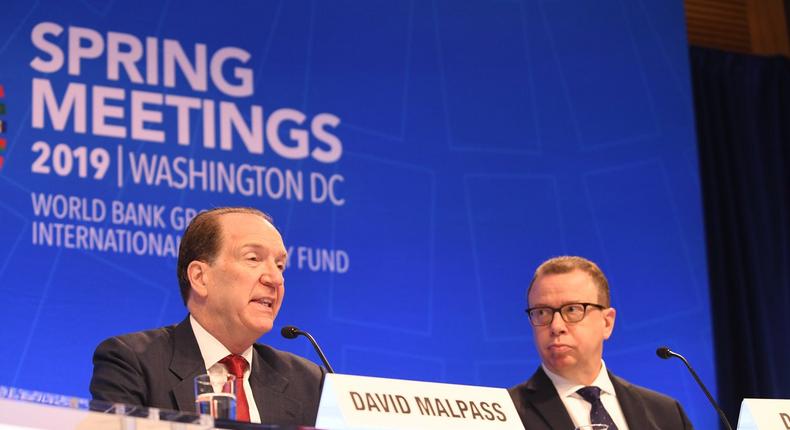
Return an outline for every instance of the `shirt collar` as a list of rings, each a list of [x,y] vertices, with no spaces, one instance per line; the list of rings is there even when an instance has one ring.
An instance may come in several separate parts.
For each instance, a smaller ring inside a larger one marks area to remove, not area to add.
[[[204,362],[207,370],[224,358],[232,353],[218,340],[211,334],[190,314],[190,322]],[[251,371],[253,360],[253,348],[251,344],[241,355],[247,360],[248,365],[248,371]]]
[[[586,386],[569,380],[551,371],[543,363],[541,365],[544,371],[552,382],[560,397],[579,396],[575,391]],[[616,397],[616,393],[610,378],[604,361],[601,359],[601,368],[598,375],[590,386],[595,386],[600,388],[603,394],[608,394]]]

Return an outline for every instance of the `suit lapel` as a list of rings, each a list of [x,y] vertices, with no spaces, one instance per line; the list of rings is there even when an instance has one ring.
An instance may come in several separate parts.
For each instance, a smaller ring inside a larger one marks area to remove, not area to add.
[[[177,377],[177,381],[174,385],[171,393],[179,410],[184,411],[195,411],[194,378],[198,375],[206,372],[205,365],[198,345],[190,324],[189,317],[176,326],[173,336],[173,356],[170,366],[170,371]]]
[[[285,390],[289,383],[288,379],[274,369],[268,361],[269,352],[264,346],[256,344],[253,359],[252,372],[250,376],[251,386],[254,398],[262,423],[283,424],[298,423],[302,413],[302,406],[300,402],[284,395]],[[188,317],[177,325],[173,333],[173,354],[169,369],[176,378],[175,382],[172,386],[171,393],[178,410],[185,411],[195,411],[194,379],[197,375],[206,373],[205,364]]]
[[[658,428],[648,417],[649,410],[645,407],[644,403],[640,395],[630,387],[630,383],[616,376],[609,372],[609,376],[616,392],[617,398],[629,428],[632,429],[649,430]]]
[[[284,395],[285,390],[289,383],[288,379],[274,369],[267,360],[268,352],[263,345],[256,344],[254,350],[252,372],[250,376],[252,390],[256,405],[260,415],[262,423],[271,424],[285,424],[298,423],[302,412],[301,402]]]
[[[575,427],[568,413],[553,384],[540,366],[530,379],[525,386],[525,400],[532,406],[548,425],[552,429],[571,429]]]

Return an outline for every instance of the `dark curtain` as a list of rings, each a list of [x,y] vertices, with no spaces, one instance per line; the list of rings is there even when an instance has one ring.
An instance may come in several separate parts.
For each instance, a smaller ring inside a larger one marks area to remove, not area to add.
[[[790,59],[779,57],[758,57],[691,48],[691,61],[704,205],[719,402],[735,427],[741,400],[746,397],[790,398]]]

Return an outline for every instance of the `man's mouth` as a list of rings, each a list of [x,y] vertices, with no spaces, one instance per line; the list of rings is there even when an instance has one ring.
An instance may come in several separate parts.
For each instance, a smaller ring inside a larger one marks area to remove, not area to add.
[[[550,351],[559,352],[566,351],[571,349],[570,346],[563,344],[553,344],[548,347]]]
[[[262,298],[258,299],[252,301],[255,303],[259,304],[272,310],[274,302],[274,299],[268,298]]]

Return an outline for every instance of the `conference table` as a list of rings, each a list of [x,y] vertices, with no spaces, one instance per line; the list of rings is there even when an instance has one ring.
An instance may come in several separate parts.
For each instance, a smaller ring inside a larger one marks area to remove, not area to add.
[[[315,429],[311,427],[286,426],[238,422],[231,420],[214,419],[208,415],[113,403],[10,387],[0,385],[0,430],[28,430],[32,429],[49,430],[203,430],[224,429],[247,430],[304,430]]]

